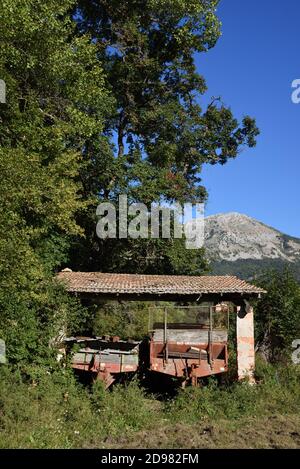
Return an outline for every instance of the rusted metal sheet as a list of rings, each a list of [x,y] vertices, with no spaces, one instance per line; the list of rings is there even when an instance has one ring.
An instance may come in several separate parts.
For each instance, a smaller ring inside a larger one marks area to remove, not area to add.
[[[197,344],[202,343],[208,343],[209,339],[209,328],[192,328],[192,326],[189,328],[183,328],[179,325],[177,329],[174,328],[172,323],[172,327],[168,326],[168,340],[177,343]],[[212,334],[212,338],[213,342],[227,343],[228,337],[227,330],[223,330],[213,329]],[[153,333],[153,342],[159,342],[163,341],[163,329],[155,329]]]
[[[150,350],[150,370],[183,379],[186,381],[193,381],[193,378],[200,378],[220,373],[225,373],[228,369],[228,359],[227,344],[221,343],[214,343],[212,346],[212,356],[209,358],[208,343],[190,344],[186,344],[168,342],[168,357],[165,356],[165,351],[164,344],[160,343],[156,343],[151,339],[149,344]],[[198,348],[198,352],[194,349]]]
[[[180,316],[188,317],[191,322],[168,322],[168,312],[165,308],[165,319],[164,323],[154,323],[148,344],[149,352],[149,367],[150,371],[160,373],[181,379],[183,383],[190,383],[197,386],[200,378],[226,372],[228,369],[228,352],[227,348],[228,336],[228,307],[223,305],[222,307],[217,307],[213,306],[207,307],[182,307],[178,307],[179,313],[171,309],[169,316],[172,314],[176,317]],[[219,327],[214,326],[215,322]],[[143,350],[147,349],[147,347],[143,347]],[[223,323],[224,327],[219,326]]]

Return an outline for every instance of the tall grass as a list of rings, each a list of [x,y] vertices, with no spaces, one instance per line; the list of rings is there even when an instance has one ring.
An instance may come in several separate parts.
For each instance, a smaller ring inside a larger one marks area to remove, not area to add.
[[[300,413],[300,372],[299,367],[293,366],[288,367],[284,366],[274,366],[258,362],[256,371],[257,377],[257,385],[251,386],[246,383],[232,383],[231,385],[219,386],[213,378],[208,385],[202,388],[190,388],[180,392],[177,398],[171,401],[166,404],[166,412],[173,421],[195,422],[201,420],[236,419],[249,416],[258,417],[270,415],[277,413],[279,414]]]
[[[133,435],[143,429],[154,431],[164,425],[171,425],[181,422],[188,425],[202,422],[226,419],[233,422],[245,417],[259,417],[277,414],[300,414],[300,369],[295,366],[273,366],[257,362],[257,376],[258,384],[254,386],[238,383],[217,386],[216,380],[211,379],[208,385],[197,389],[190,388],[180,392],[175,398],[159,401],[152,395],[146,394],[138,382],[133,382],[126,386],[118,386],[112,391],[105,391],[99,382],[91,387],[84,387],[76,382],[71,370],[59,368],[50,372],[42,368],[34,368],[30,370],[13,370],[4,367],[0,367],[0,448],[56,448],[101,447],[117,441],[121,437]]]
[[[136,382],[127,387],[120,387],[111,392],[104,391],[99,382],[91,389],[85,388],[76,382],[70,371],[66,370],[60,370],[49,374],[40,369],[37,377],[25,379],[18,373],[7,370],[1,368],[0,377],[0,447],[47,448],[66,448],[92,446],[95,442],[104,441],[108,438],[116,437],[122,433],[136,431],[144,427],[150,419],[150,410],[143,393]]]

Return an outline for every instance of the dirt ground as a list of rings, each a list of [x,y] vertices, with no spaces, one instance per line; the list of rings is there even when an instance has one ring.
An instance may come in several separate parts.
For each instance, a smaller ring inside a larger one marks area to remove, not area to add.
[[[285,448],[300,448],[300,416],[287,416],[275,415],[271,417],[256,419],[252,418],[233,421],[219,421],[218,423],[206,424],[203,423],[190,425],[180,424],[162,426],[158,428],[154,426],[152,431],[141,431],[137,433],[129,435],[125,435],[117,441],[109,438],[105,443],[105,447],[116,448],[182,448],[186,449],[203,448],[266,448],[270,449]]]

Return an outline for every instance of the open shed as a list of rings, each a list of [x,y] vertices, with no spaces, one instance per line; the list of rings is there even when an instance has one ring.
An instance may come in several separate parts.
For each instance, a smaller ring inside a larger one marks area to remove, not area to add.
[[[68,291],[84,299],[88,299],[95,302],[103,300],[166,302],[174,301],[178,303],[197,304],[208,302],[217,305],[226,302],[230,302],[235,305],[236,320],[237,354],[238,379],[248,378],[252,381],[255,364],[254,333],[254,318],[252,300],[259,298],[266,291],[234,276],[190,276],[156,275],[124,274],[89,272],[74,272],[69,269],[65,269],[58,274],[58,279],[64,282]]]

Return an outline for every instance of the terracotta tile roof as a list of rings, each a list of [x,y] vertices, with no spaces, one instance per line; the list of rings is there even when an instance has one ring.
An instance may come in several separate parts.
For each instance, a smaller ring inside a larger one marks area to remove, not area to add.
[[[58,279],[65,282],[69,292],[86,293],[140,294],[144,293],[151,294],[178,294],[182,295],[197,294],[222,293],[241,293],[256,294],[263,293],[265,291],[233,276],[188,276],[154,275],[122,274],[91,272],[74,272],[66,269],[58,274]]]

